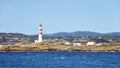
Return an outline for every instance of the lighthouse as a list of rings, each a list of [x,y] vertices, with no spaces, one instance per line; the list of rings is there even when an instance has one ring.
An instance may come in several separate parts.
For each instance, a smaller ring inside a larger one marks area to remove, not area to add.
[[[42,41],[42,24],[40,24],[39,27],[38,36],[38,40],[35,40],[35,43],[41,43]]]
[[[39,25],[39,30],[38,35],[39,33],[38,42],[42,42],[42,24]]]

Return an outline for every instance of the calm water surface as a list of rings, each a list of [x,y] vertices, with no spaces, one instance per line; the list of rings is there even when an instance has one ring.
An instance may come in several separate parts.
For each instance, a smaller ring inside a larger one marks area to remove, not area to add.
[[[0,52],[0,68],[120,68],[120,52]]]

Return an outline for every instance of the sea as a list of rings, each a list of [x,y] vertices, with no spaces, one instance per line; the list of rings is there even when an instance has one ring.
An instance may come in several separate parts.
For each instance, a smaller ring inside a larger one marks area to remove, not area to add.
[[[49,51],[51,52],[47,51],[49,52],[0,52],[0,68],[120,68],[120,52],[59,52]]]

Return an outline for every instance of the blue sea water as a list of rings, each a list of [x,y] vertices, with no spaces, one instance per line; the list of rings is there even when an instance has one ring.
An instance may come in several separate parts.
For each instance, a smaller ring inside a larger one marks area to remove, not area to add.
[[[120,68],[120,52],[0,52],[0,68]]]

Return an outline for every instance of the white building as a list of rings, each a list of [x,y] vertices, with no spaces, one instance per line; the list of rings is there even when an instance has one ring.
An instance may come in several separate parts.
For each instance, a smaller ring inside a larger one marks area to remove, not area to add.
[[[72,43],[68,42],[63,43],[66,45],[70,45]]]
[[[74,46],[81,46],[83,44],[79,43],[73,43]]]
[[[94,42],[87,42],[87,45],[96,45],[96,43]]]
[[[104,43],[98,43],[95,45],[102,45]]]

